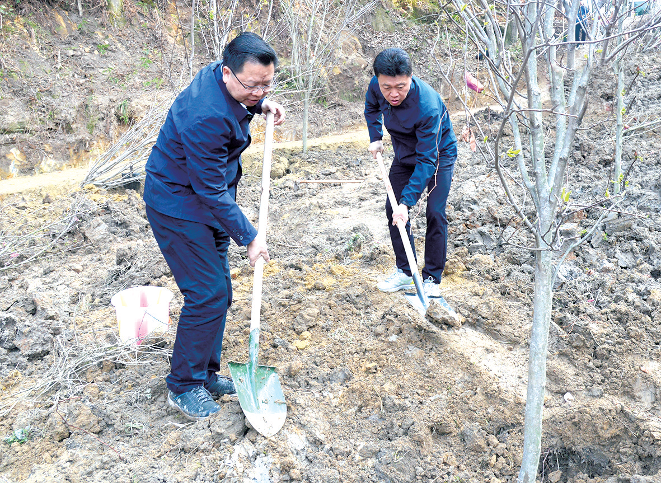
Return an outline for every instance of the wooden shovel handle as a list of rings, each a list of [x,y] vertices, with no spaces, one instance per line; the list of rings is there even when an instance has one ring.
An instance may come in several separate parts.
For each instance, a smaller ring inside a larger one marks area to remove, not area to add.
[[[262,237],[265,241],[266,237],[270,183],[270,176],[272,160],[272,152],[274,125],[274,116],[272,112],[267,112],[266,117],[266,128],[264,144],[264,156],[262,174],[261,193],[259,214],[258,221],[258,232],[257,237]],[[265,262],[263,258],[259,257],[255,264],[251,313],[251,326],[250,324],[251,338],[254,330],[259,330],[262,292],[262,287],[263,271]],[[252,344],[250,344],[250,349],[252,352]]]
[[[407,259],[414,281],[418,295],[424,306],[427,307],[428,302],[424,293],[420,279],[417,264],[412,249],[409,236],[406,230],[406,224],[402,221],[398,221],[396,225],[399,231],[404,247],[406,253]],[[381,153],[377,152],[376,157],[386,189],[389,200],[393,211],[398,205],[393,189],[386,171]]]

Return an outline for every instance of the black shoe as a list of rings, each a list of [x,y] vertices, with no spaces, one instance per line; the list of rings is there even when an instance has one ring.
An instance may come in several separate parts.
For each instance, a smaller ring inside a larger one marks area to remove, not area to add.
[[[205,384],[205,387],[208,391],[213,397],[219,397],[227,394],[228,395],[236,394],[235,386],[232,379],[226,376],[222,376],[218,375],[216,379],[213,383],[209,384]]]
[[[176,396],[171,390],[168,395],[168,404],[172,407],[177,409],[185,416],[193,420],[199,420],[207,418],[217,412],[222,408],[214,401],[209,392],[202,386],[197,386],[191,390]]]

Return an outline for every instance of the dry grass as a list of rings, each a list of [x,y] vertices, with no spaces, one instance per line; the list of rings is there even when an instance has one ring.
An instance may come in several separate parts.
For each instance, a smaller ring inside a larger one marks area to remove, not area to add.
[[[8,393],[0,399],[0,417],[7,416],[16,405],[38,406],[53,406],[59,401],[68,400],[81,395],[89,382],[86,376],[90,369],[101,369],[104,365],[121,366],[152,366],[165,363],[171,355],[171,349],[167,347],[165,339],[160,336],[149,338],[139,345],[132,343],[123,344],[117,339],[116,343],[96,343],[88,341],[67,341],[63,335],[56,338],[53,351],[54,361],[46,372],[31,383],[19,377],[14,383],[12,392],[11,381],[6,381],[5,388]]]
[[[93,163],[87,175],[82,182],[81,187],[90,184],[107,189],[122,186],[143,179],[145,174],[145,165],[152,148],[157,138],[159,131],[176,96],[174,95],[153,106],[141,120],[133,126],[109,149]]]

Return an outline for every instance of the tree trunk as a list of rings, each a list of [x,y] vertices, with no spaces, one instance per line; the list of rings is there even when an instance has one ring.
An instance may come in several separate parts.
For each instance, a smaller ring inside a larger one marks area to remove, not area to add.
[[[532,332],[530,337],[528,383],[524,429],[524,443],[522,464],[518,478],[518,483],[535,483],[541,449],[542,424],[546,377],[546,367],[548,344],[548,336],[551,317],[552,301],[552,277],[553,273],[552,258],[552,252],[548,250],[541,250],[536,252],[535,283]],[[545,242],[539,242],[537,246],[542,247]]]
[[[196,5],[196,1],[192,0],[191,15],[191,25],[190,30],[191,50],[190,54],[189,75],[189,80],[192,81],[193,77],[193,60],[195,53],[195,27]]]
[[[309,111],[310,93],[310,89],[306,89],[304,96],[303,119],[302,133],[302,137],[303,153],[307,152],[307,137],[308,119]]]
[[[577,44],[574,42],[577,40],[575,36],[576,24],[578,10],[580,3],[578,2],[570,2],[570,11],[566,12],[568,15],[568,33],[567,38],[569,43],[567,47],[567,67],[569,70],[573,70],[575,65],[575,53]]]
[[[620,193],[620,187],[622,171],[621,168],[622,153],[623,133],[624,87],[624,75],[621,62],[623,53],[617,56],[613,65],[614,71],[617,77],[617,95],[616,126],[615,151],[613,177],[613,194],[616,195]],[[617,31],[621,36],[623,28],[623,19],[618,20],[618,27]],[[618,37],[618,45],[623,41],[622,37]],[[626,10],[627,4],[626,0],[623,5]]]
[[[622,154],[623,130],[623,120],[624,98],[623,94],[624,86],[624,76],[619,56],[617,60],[614,64],[614,69],[617,76],[617,100],[616,123],[615,152],[613,178],[613,194],[616,195],[620,193],[620,187],[622,172],[621,166]]]
[[[121,19],[123,15],[123,0],[108,0],[108,8],[112,18],[115,19]]]
[[[213,24],[212,31],[213,38],[214,56],[215,60],[218,61],[222,59],[222,54],[220,48],[220,41],[218,19],[218,15],[217,0],[210,0],[210,11],[212,15]]]

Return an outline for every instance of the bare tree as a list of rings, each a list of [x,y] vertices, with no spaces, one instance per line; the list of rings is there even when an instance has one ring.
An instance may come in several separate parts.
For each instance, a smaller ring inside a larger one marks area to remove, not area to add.
[[[594,1],[591,6],[593,14],[586,41],[580,44],[574,34],[579,0],[568,0],[561,3],[539,0],[518,3],[480,0],[452,0],[459,16],[449,15],[476,50],[486,53],[492,97],[503,109],[503,118],[494,139],[488,140],[479,122],[473,117],[472,122],[480,132],[479,150],[496,170],[508,200],[530,235],[528,248],[535,254],[533,314],[529,361],[522,464],[518,477],[519,482],[535,482],[541,447],[543,403],[546,378],[546,363],[554,281],[561,263],[571,250],[590,237],[609,210],[614,210],[622,197],[599,199],[594,206],[602,208],[601,217],[588,232],[571,240],[563,240],[559,228],[573,211],[567,181],[567,168],[571,161],[574,141],[586,111],[591,77],[598,64],[611,62],[639,43],[642,36],[660,25],[659,16],[652,16],[641,25],[619,33],[616,28],[626,0],[610,0],[600,10]],[[512,19],[518,32],[518,43],[512,48],[506,48],[504,31]],[[511,132],[514,144],[502,147],[506,126]]]
[[[335,49],[358,28],[360,18],[375,7],[377,1],[371,0],[361,6],[359,0],[348,0],[344,2],[331,2],[327,0],[281,0],[280,6],[288,25],[291,44],[291,70],[289,80],[294,86],[291,93],[298,92],[303,98],[303,121],[302,132],[303,152],[307,151],[307,136],[309,105],[323,85],[323,79],[331,63]]]
[[[258,2],[256,8],[236,0],[191,0],[190,34],[190,41],[188,58],[189,70],[189,76],[191,80],[195,72],[193,61],[196,51],[196,38],[200,40],[206,51],[207,56],[217,61],[221,60],[223,51],[232,34],[244,31],[254,31],[269,41],[269,35],[276,35],[282,29],[274,28],[273,16],[274,0],[269,0],[265,2]]]
[[[621,16],[610,18],[617,26],[617,52],[613,65],[614,72],[617,79],[617,86],[616,93],[617,105],[615,109],[616,121],[615,151],[612,178],[613,194],[617,195],[626,184],[626,176],[622,169],[622,157],[625,134],[630,134],[642,128],[646,129],[656,127],[661,123],[659,119],[650,121],[646,115],[635,119],[627,119],[627,104],[624,97],[630,96],[632,87],[639,75],[646,75],[638,69],[628,86],[624,82],[624,69],[622,62],[627,53],[627,49],[619,49],[620,45],[626,41],[630,31],[638,31],[639,41],[632,45],[630,50],[645,52],[652,47],[661,45],[661,6],[656,2],[649,1],[636,8],[637,3],[624,0],[620,8]],[[640,16],[637,11],[642,8],[644,13]],[[635,156],[631,164],[637,161],[639,156]]]

